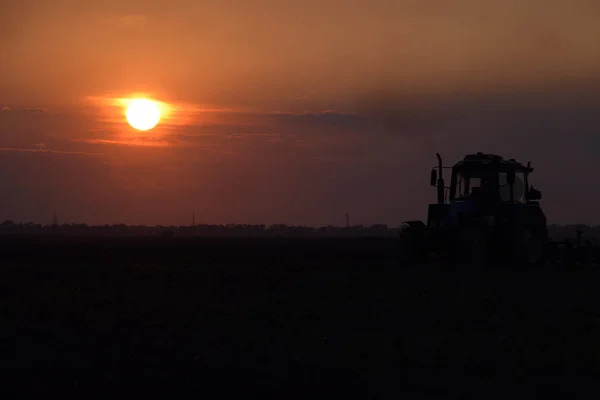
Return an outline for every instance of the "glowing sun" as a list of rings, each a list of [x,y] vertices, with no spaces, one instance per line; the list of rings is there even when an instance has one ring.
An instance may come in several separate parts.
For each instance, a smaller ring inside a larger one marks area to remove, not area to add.
[[[161,115],[158,103],[154,101],[146,99],[134,99],[129,102],[126,111],[126,118],[129,124],[134,128],[138,130],[145,131],[154,128],[160,120]]]

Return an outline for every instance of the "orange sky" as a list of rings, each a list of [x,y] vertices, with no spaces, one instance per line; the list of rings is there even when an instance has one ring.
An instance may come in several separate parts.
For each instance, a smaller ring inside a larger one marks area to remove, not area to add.
[[[498,151],[539,165],[538,179],[546,196],[549,216],[562,222],[587,218],[588,210],[600,224],[600,213],[593,210],[600,193],[584,184],[598,166],[593,152],[600,123],[600,2],[580,0],[506,1],[468,0],[449,2],[440,0],[338,1],[140,1],[4,0],[0,5],[0,154],[2,177],[10,194],[0,201],[0,219],[47,221],[55,210],[67,220],[95,223],[187,223],[193,210],[208,222],[304,223],[316,225],[343,222],[343,212],[350,211],[357,223],[399,223],[403,218],[422,217],[434,195],[428,185],[428,171],[436,150],[448,155],[449,162],[470,151]],[[114,100],[144,91],[174,107],[158,128],[142,134],[127,127]],[[574,210],[565,210],[565,186],[584,193],[586,203]],[[568,161],[559,171],[553,162],[560,157]],[[555,176],[577,177],[557,185]]]

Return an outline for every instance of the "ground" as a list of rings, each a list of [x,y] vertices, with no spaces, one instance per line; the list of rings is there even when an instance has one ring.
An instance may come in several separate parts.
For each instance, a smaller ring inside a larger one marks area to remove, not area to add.
[[[146,251],[134,257],[141,249],[114,239],[112,247],[98,242],[52,244],[53,256],[40,257],[39,243],[27,253],[13,252],[0,267],[1,311],[0,353],[4,380],[3,390],[47,394],[54,391],[71,392],[152,394],[162,391],[224,397],[228,394],[249,396],[256,392],[293,397],[302,393],[350,393],[362,398],[388,394],[406,394],[447,397],[457,393],[490,394],[488,384],[494,385],[493,393],[516,390],[522,395],[545,391],[566,394],[597,372],[600,359],[597,270],[584,268],[519,271],[499,267],[457,271],[437,266],[408,267],[394,262],[394,242],[348,239],[324,245],[320,242],[279,242],[278,251],[268,252],[269,244],[249,258],[247,240],[213,242],[203,248],[200,241],[187,253],[183,252],[192,244],[144,244]]]

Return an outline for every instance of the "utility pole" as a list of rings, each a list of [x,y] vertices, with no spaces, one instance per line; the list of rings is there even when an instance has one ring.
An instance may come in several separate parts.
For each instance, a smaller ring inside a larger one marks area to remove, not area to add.
[[[345,215],[346,224],[346,228],[349,228],[349,214],[347,211]]]
[[[195,212],[193,212],[192,219],[192,225],[194,228],[195,224]]]
[[[56,212],[54,212],[53,215],[52,224],[53,226],[57,226],[58,225],[58,221]]]

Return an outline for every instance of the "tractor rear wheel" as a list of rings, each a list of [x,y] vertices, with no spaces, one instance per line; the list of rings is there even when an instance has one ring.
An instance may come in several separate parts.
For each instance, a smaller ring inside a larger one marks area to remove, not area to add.
[[[540,267],[545,265],[547,257],[547,231],[545,227],[537,228],[533,226],[525,226],[515,231],[513,239],[512,263],[516,266],[527,267]]]
[[[540,233],[528,229],[524,231],[524,240],[526,249],[524,254],[527,264],[532,265],[540,265],[544,261],[545,255],[545,249],[544,240]]]

